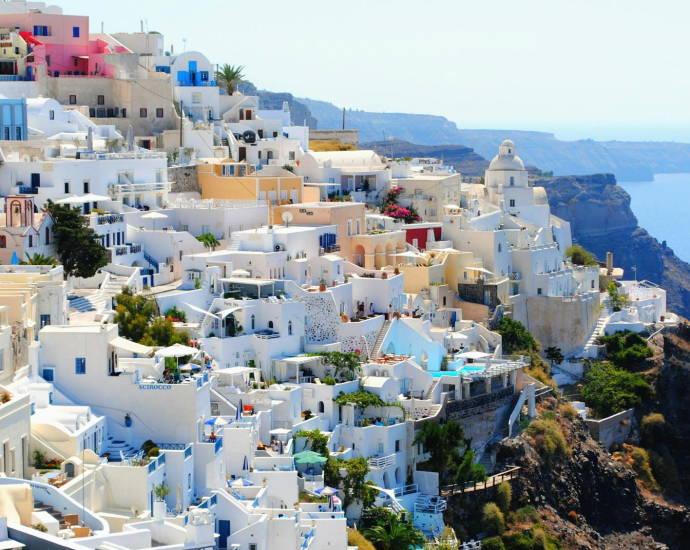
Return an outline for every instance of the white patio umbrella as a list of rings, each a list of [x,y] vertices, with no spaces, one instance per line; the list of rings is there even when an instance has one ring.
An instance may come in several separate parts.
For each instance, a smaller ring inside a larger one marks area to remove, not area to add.
[[[94,151],[94,139],[93,128],[89,125],[87,132],[87,149],[90,153]]]
[[[142,219],[149,219],[153,220],[153,229],[155,232],[155,220],[160,219],[166,219],[169,217],[168,216],[159,212],[155,211],[149,213],[142,216]]]
[[[181,489],[181,485],[177,484],[176,503],[176,509],[181,511],[182,506],[181,505],[182,500],[181,496],[182,492]]]
[[[134,136],[133,127],[131,124],[128,129],[126,140],[128,151],[134,151]]]
[[[111,200],[110,197],[88,193],[88,194],[80,196],[75,195],[62,199],[55,201],[56,204],[81,204],[102,201],[107,201]]]
[[[243,269],[236,269],[232,271],[232,276],[242,277],[240,276],[249,277],[251,273]]]
[[[189,355],[195,355],[200,351],[196,348],[195,348],[177,343],[173,345],[165,348],[159,349],[155,354],[161,357],[181,357]]]

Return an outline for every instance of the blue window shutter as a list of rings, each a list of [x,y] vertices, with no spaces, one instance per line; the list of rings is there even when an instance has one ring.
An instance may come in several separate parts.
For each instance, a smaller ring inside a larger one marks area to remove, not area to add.
[[[77,38],[80,37],[80,29],[77,25],[77,27],[73,27],[73,37]]]

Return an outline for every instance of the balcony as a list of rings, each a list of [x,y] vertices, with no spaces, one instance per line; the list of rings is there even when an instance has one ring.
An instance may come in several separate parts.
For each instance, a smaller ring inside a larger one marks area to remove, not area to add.
[[[269,339],[278,338],[280,337],[280,333],[269,329],[265,329],[267,330],[262,330],[255,333],[253,335],[258,338],[265,339]]]
[[[183,81],[178,80],[177,86],[184,87],[217,87],[218,85],[217,81],[215,80],[201,81],[197,82]]]
[[[512,272],[509,274],[510,280],[511,281],[516,281],[514,282],[520,281],[522,280],[522,276],[521,272]]]
[[[381,469],[396,465],[396,458],[395,454],[391,454],[383,457],[373,457],[368,459],[368,463],[371,469]]]
[[[97,217],[97,225],[106,225],[118,223],[122,223],[124,220],[123,214],[110,214],[108,215],[102,215]]]
[[[36,187],[28,187],[20,186],[19,189],[19,194],[26,195],[34,195],[38,193],[38,188]]]

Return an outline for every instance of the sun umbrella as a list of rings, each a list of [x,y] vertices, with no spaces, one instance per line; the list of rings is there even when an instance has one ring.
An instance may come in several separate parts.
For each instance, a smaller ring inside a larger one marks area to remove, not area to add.
[[[238,268],[232,271],[232,275],[236,277],[247,277],[251,274],[249,272],[243,269]]]
[[[133,127],[131,124],[128,129],[126,140],[127,144],[128,151],[134,151],[134,136]]]
[[[279,445],[279,454],[282,455],[284,454],[284,447],[283,442],[284,441],[280,440]]]
[[[19,261],[17,253],[14,250],[11,260],[11,265],[19,265]]]
[[[195,348],[177,343],[171,346],[160,349],[155,353],[161,357],[183,357],[189,355],[193,355],[197,354],[199,350]]]
[[[237,487],[252,486],[255,484],[254,483],[247,479],[243,478],[239,478],[234,481],[231,484],[232,487]]]
[[[177,511],[182,509],[181,502],[181,487],[178,483],[177,487],[176,500],[176,507]]]
[[[94,151],[94,139],[93,128],[90,126],[87,131],[87,149],[90,153]]]
[[[149,219],[153,220],[153,229],[155,232],[155,220],[160,219],[166,219],[169,217],[165,214],[163,214],[159,212],[154,211],[149,213],[142,216],[142,219]]]
[[[325,486],[321,488],[314,491],[314,493],[319,495],[326,496],[331,496],[337,494],[338,494],[338,490],[328,486]]]
[[[206,425],[219,426],[223,426],[228,424],[229,422],[223,418],[221,417],[215,417],[205,422]]]
[[[238,407],[236,407],[236,411],[235,420],[239,420],[240,414],[240,408]]]
[[[245,471],[249,469],[247,456],[245,455],[243,463],[243,467],[242,470]]]
[[[306,450],[293,455],[294,460],[299,464],[322,464],[327,462],[327,458],[324,457],[320,454],[310,450]]]
[[[109,196],[98,195],[91,193],[89,193],[81,196],[73,195],[69,197],[55,201],[55,204],[73,204],[77,205],[101,201],[107,201],[111,200]]]

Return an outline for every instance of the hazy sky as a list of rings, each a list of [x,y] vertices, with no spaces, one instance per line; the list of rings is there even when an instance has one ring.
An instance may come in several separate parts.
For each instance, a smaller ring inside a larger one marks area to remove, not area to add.
[[[374,111],[427,113],[443,115],[465,128],[511,128],[555,131],[562,139],[664,139],[690,142],[690,34],[690,3],[686,0],[418,0],[307,0],[246,2],[210,0],[126,0],[95,2],[91,0],[57,0],[67,13],[90,15],[93,32],[104,22],[106,32],[139,31],[141,18],[147,20],[148,29],[164,33],[168,47],[181,51],[186,37],[186,49],[203,51],[213,63],[244,64],[246,76],[259,87],[332,102],[337,106]]]

